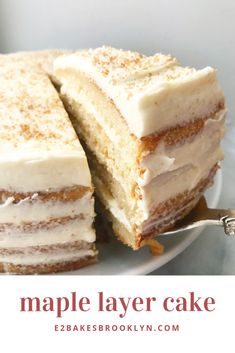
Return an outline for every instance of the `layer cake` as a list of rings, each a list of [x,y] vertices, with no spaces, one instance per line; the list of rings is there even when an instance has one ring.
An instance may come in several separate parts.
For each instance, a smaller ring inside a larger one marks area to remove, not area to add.
[[[117,237],[126,244],[136,249],[149,242],[152,237],[169,229],[180,219],[190,212],[206,189],[212,184],[214,176],[218,168],[218,162],[224,157],[219,144],[224,133],[225,102],[223,93],[217,81],[216,72],[213,68],[207,67],[201,70],[180,66],[176,59],[168,55],[156,54],[150,57],[134,52],[121,50],[109,47],[102,47],[97,49],[84,50],[57,58],[54,65],[54,74],[61,83],[61,96],[84,146],[87,154],[97,195]]]

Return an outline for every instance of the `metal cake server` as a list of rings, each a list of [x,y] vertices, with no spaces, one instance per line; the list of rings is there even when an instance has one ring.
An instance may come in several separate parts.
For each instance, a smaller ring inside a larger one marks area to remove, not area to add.
[[[222,226],[224,229],[225,234],[231,236],[235,236],[235,209],[212,209],[208,208],[205,197],[203,195],[193,210],[183,219],[177,222],[174,227],[170,230],[162,234],[163,235],[173,234],[176,233],[198,227],[203,226],[209,225]]]

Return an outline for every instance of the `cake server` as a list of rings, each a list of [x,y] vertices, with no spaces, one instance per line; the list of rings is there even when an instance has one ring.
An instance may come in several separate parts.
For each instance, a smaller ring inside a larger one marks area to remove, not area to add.
[[[226,235],[231,236],[235,236],[235,209],[211,209],[207,207],[207,203],[205,198],[203,195],[193,210],[183,219],[177,222],[173,228],[166,232],[161,235],[174,234],[183,231],[198,227],[209,225],[222,226]]]

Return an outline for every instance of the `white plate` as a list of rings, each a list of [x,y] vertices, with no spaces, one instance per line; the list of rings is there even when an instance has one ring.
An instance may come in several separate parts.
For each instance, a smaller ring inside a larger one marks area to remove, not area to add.
[[[165,244],[165,253],[159,256],[152,256],[147,247],[145,247],[137,251],[132,250],[115,239],[108,243],[99,244],[98,248],[99,252],[99,262],[94,265],[88,266],[83,269],[64,273],[62,274],[77,275],[142,275],[147,274],[161,267],[175,257],[189,246],[200,234],[205,229],[200,227],[190,231],[181,232],[176,235],[163,236],[161,239],[161,243]],[[220,170],[215,177],[214,186],[206,192],[206,198],[209,207],[216,207],[221,193],[222,179],[222,174]]]

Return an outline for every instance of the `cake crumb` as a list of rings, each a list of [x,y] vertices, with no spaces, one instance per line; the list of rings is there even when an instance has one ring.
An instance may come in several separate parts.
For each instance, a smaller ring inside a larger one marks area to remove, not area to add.
[[[146,245],[148,246],[151,253],[154,256],[163,254],[164,250],[164,246],[157,241],[158,240],[152,239],[145,239],[141,244],[141,246],[145,246]]]

